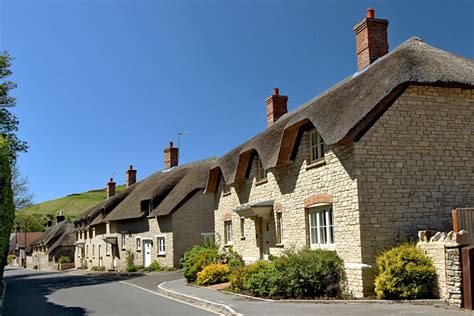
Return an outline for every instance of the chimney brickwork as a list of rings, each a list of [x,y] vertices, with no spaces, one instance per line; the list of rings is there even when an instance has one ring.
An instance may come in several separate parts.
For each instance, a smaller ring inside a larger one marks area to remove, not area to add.
[[[288,96],[279,95],[279,89],[275,87],[273,95],[266,98],[266,107],[267,123],[267,127],[270,127],[274,123],[282,116],[288,112],[287,106],[288,100]]]
[[[356,45],[358,69],[359,71],[365,68],[378,59],[388,53],[388,35],[387,37],[388,20],[375,18],[375,10],[370,7],[367,11],[367,17],[354,26],[353,30],[356,35]]]
[[[116,192],[116,184],[113,180],[113,178],[110,178],[109,182],[107,184],[107,199],[112,197],[115,196]]]
[[[178,166],[179,158],[179,149],[175,147],[173,147],[173,142],[169,142],[169,147],[164,149],[164,164],[166,169],[172,168],[173,167]]]
[[[55,224],[57,224],[65,220],[65,217],[61,211],[56,217],[56,221]]]
[[[127,188],[136,183],[136,180],[137,170],[133,169],[133,167],[131,164],[129,168],[126,172],[126,188]]]

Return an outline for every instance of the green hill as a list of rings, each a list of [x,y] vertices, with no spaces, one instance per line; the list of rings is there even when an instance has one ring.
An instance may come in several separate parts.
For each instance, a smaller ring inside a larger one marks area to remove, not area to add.
[[[102,201],[106,198],[106,189],[100,189],[98,190],[93,190],[81,193],[73,194],[60,198],[40,203],[28,208],[16,212],[16,221],[22,223],[28,222],[27,226],[31,226],[31,228],[27,228],[27,230],[38,230],[38,225],[44,226],[47,220],[47,216],[55,217],[60,211],[65,215],[68,220],[73,221],[82,214],[85,210]],[[124,184],[116,187],[117,193],[125,189]],[[37,219],[40,223],[35,223]]]

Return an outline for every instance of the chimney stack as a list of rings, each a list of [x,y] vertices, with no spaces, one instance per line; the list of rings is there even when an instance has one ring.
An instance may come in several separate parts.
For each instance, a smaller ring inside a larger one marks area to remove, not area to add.
[[[266,98],[266,108],[267,122],[267,126],[270,127],[274,123],[282,116],[288,112],[287,105],[288,100],[288,96],[279,95],[279,88],[274,88],[273,95]]]
[[[56,217],[56,223],[54,224],[57,224],[65,220],[65,217],[61,211]]]
[[[367,17],[354,26],[353,30],[356,35],[356,45],[358,69],[359,71],[365,68],[377,60],[378,58],[383,56],[388,53],[388,38],[387,36],[388,20],[384,19],[375,19],[375,10],[372,8],[367,8]]]
[[[173,146],[173,142],[169,142],[169,147],[164,149],[164,164],[166,169],[172,168],[173,167],[178,166],[178,161],[179,149],[174,147]]]
[[[131,164],[129,168],[126,172],[126,188],[127,188],[136,183],[136,178],[137,170],[133,169],[133,167]]]
[[[48,218],[47,223],[47,227],[51,227],[53,224],[53,220],[50,218]]]
[[[113,180],[113,178],[110,178],[109,182],[107,184],[107,199],[113,197],[115,195],[116,191],[116,184]]]

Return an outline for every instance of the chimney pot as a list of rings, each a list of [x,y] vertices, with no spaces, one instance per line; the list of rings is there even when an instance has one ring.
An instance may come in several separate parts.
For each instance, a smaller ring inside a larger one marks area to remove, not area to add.
[[[169,142],[169,147],[164,149],[164,164],[166,169],[172,168],[173,167],[178,166],[179,158],[179,148],[173,147],[173,142]]]
[[[57,224],[65,220],[65,217],[62,213],[61,211],[56,217],[56,223],[54,224]]]
[[[113,180],[113,178],[110,178],[110,180],[107,184],[107,199],[113,197],[116,193],[116,184]]]
[[[132,165],[131,164],[129,168],[126,172],[126,188],[127,188],[136,183],[136,178],[137,170],[134,170]]]
[[[369,7],[367,10],[367,18],[370,19],[374,19],[375,17],[375,10],[373,8]]]
[[[169,148],[173,148],[173,142],[169,142]]]
[[[388,45],[387,30],[389,22],[385,19],[375,19],[375,10],[372,8],[368,8],[366,18],[365,18],[354,26],[353,30],[356,36],[356,46],[358,69],[360,71],[368,66],[384,55],[388,53]]]
[[[274,88],[273,95],[266,98],[266,104],[267,126],[269,127],[274,123],[282,116],[288,112],[287,108],[288,96],[284,96],[279,94],[279,88]]]

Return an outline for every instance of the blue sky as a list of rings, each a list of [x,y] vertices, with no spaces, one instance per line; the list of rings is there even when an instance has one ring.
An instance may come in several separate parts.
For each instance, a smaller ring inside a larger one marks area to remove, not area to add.
[[[181,163],[214,156],[220,156],[264,129],[266,124],[264,99],[278,86],[281,94],[289,95],[289,110],[294,109],[356,71],[355,39],[351,28],[365,16],[366,7],[375,7],[377,17],[389,19],[389,41],[391,50],[412,36],[417,36],[432,45],[474,59],[474,1],[247,1],[134,1],[90,0],[47,1],[1,0],[0,5],[0,49],[8,51],[16,59],[12,68],[18,87],[12,94],[19,99],[14,112],[21,121],[19,136],[30,144],[29,152],[21,155],[18,163],[22,173],[29,176],[31,188],[38,202],[105,186],[107,179],[116,171],[116,181],[123,184],[125,169],[132,163],[138,170],[138,178],[143,178],[163,167],[163,150],[179,131],[190,131],[181,138]]]

